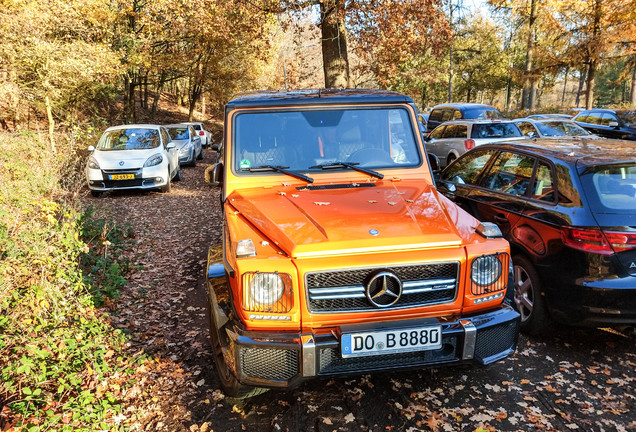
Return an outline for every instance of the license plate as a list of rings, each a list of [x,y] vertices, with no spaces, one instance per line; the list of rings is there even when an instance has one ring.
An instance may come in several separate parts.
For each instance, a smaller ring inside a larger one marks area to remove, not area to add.
[[[134,179],[136,175],[132,174],[116,174],[114,175],[110,175],[110,180],[125,180]]]
[[[341,338],[341,354],[343,358],[349,357],[393,354],[414,351],[439,349],[441,346],[442,335],[441,326],[428,326],[424,327],[418,327],[359,333],[343,334]]]

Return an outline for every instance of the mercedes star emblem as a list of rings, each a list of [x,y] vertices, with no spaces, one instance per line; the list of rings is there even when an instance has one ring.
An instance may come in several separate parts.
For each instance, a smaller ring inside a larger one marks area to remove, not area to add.
[[[400,280],[394,273],[386,271],[381,271],[374,275],[367,284],[365,293],[368,300],[375,306],[379,308],[386,308],[396,303],[399,299],[402,293],[402,285]]]

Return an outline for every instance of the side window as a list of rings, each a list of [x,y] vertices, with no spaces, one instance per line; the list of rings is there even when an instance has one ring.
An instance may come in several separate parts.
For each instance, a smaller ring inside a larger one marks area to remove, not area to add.
[[[578,116],[573,120],[580,122],[587,123],[588,121],[588,114],[583,114]]]
[[[194,139],[197,135],[197,134],[193,127],[190,127],[189,130],[191,139]]]
[[[164,149],[167,145],[171,140],[170,136],[164,128],[161,128],[161,135],[163,143]]]
[[[601,125],[602,123],[601,114],[596,112],[590,112],[586,120],[586,122],[592,124]]]
[[[455,134],[454,136],[458,138],[467,138],[467,125],[463,124],[460,124],[456,126]]]
[[[536,177],[532,194],[532,198],[544,201],[553,202],[555,198],[554,184],[553,180],[552,171],[549,165],[544,162],[539,162],[536,171]]]
[[[443,175],[443,179],[459,184],[474,184],[479,176],[479,175],[495,152],[495,150],[479,150],[469,154],[457,160],[454,164],[444,171]]]
[[[444,109],[441,121],[444,122],[451,120],[453,114],[453,110],[451,109]]]
[[[453,111],[453,120],[460,119],[462,119],[462,112],[456,109],[454,110]]]
[[[441,121],[442,117],[442,109],[434,109],[431,113],[429,117],[429,121]]]
[[[444,131],[446,128],[446,126],[440,126],[431,132],[430,137],[431,138],[435,139],[439,139],[443,137]]]
[[[614,114],[610,113],[602,113],[601,121],[603,126],[609,126],[609,123],[612,122],[618,122],[618,119]]]
[[[535,159],[530,157],[509,152],[502,152],[497,159],[486,176],[482,179],[481,186],[486,188],[495,191],[517,196],[524,196],[529,186],[534,166]]]
[[[442,138],[452,138],[456,136],[455,134],[457,129],[457,125],[448,125],[445,130],[442,136]]]
[[[517,123],[517,125],[520,129],[523,135],[527,136],[531,136],[531,133],[534,133],[534,135],[537,135],[534,127],[531,123],[527,122],[521,122]]]

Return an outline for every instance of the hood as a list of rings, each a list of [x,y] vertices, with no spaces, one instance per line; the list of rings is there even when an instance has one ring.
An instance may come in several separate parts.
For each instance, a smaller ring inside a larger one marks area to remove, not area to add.
[[[386,181],[374,183],[311,186],[299,188],[284,186],[277,188],[260,188],[237,190],[228,197],[228,201],[245,218],[288,254],[293,257],[304,257],[409,250],[460,246],[466,229],[472,234],[479,222],[449,201],[442,198],[433,187],[420,180],[416,181],[403,181],[396,182]]]
[[[92,155],[97,161],[101,169],[111,170],[118,169],[136,169],[141,168],[148,159],[150,157],[156,154],[161,154],[161,147],[151,149],[135,150],[121,150],[107,151],[95,150]]]

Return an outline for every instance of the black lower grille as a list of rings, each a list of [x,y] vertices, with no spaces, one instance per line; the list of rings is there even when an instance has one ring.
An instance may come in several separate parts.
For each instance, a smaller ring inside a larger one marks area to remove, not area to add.
[[[298,351],[278,349],[248,348],[241,348],[240,355],[241,368],[246,375],[250,377],[280,381],[288,381],[299,373],[299,356]]]
[[[418,351],[399,354],[391,354],[375,356],[343,358],[337,348],[324,348],[320,349],[320,368],[319,375],[339,374],[368,371],[405,368],[430,365],[440,363],[452,362],[457,360],[457,339],[453,336],[447,336],[443,338],[442,348],[437,350]]]
[[[513,348],[516,342],[517,328],[517,321],[511,321],[484,329],[477,332],[475,355],[476,358],[482,360],[501,353],[511,348]]]
[[[139,179],[127,180],[104,180],[104,184],[106,188],[129,187],[139,187],[143,186],[144,180],[140,178]]]

